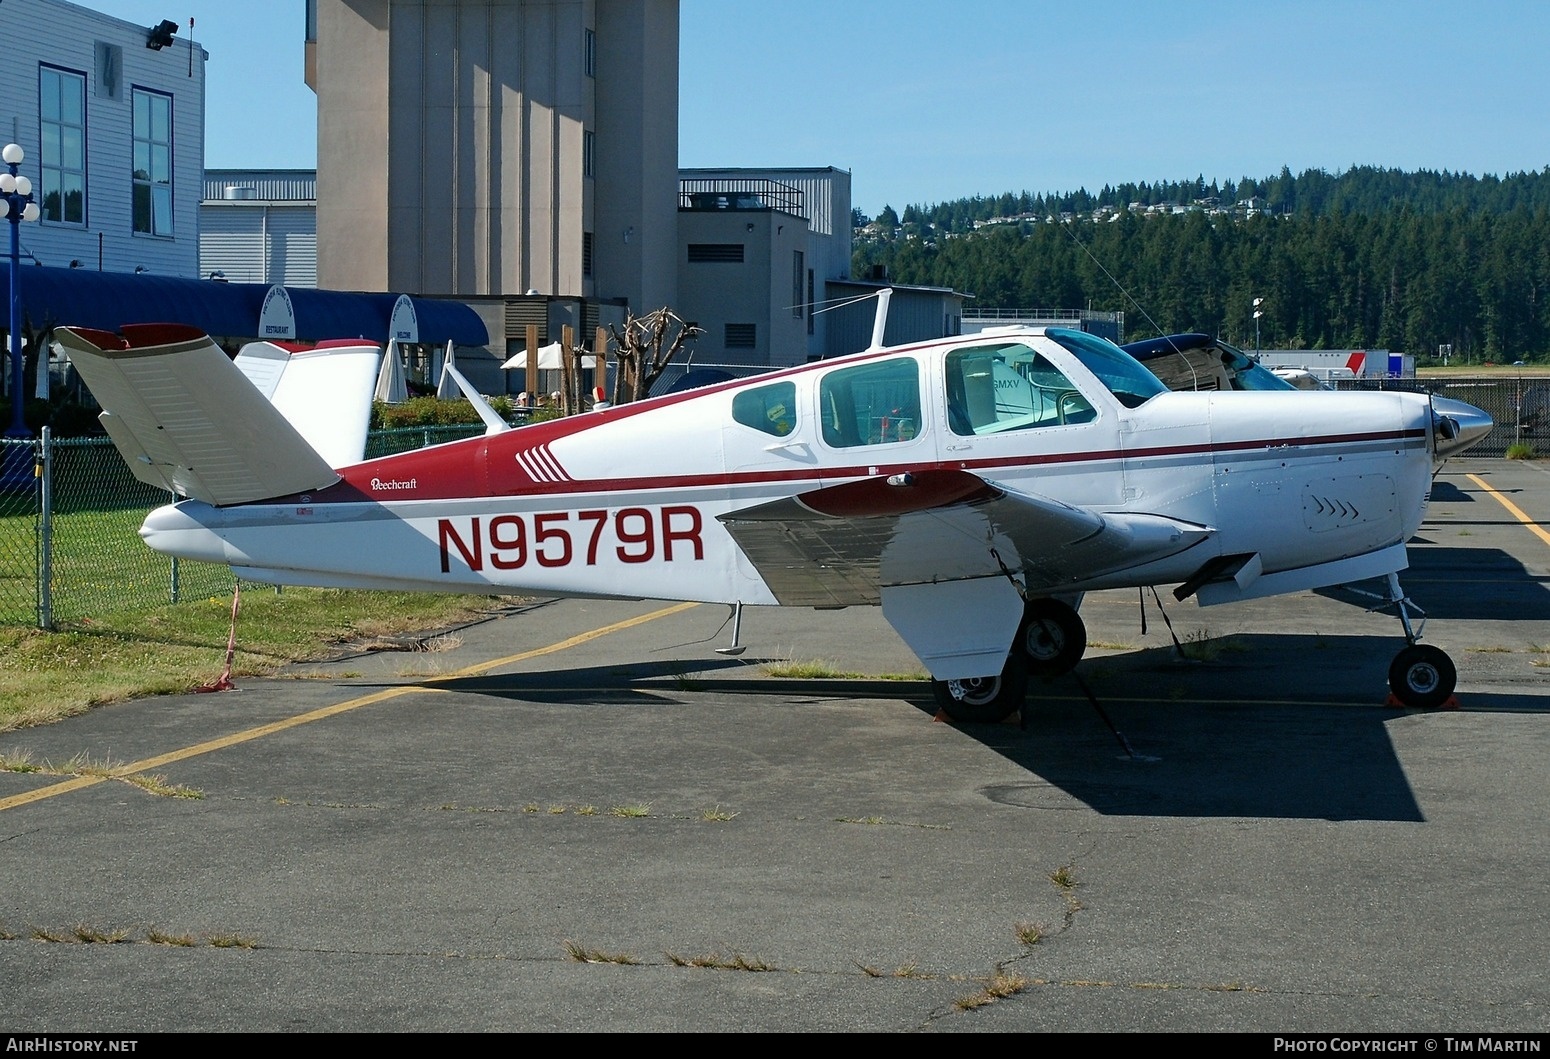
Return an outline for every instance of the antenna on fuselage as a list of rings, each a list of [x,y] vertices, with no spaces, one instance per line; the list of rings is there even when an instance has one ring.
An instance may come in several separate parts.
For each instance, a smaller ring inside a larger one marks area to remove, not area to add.
[[[886,327],[889,304],[892,292],[891,288],[884,288],[878,292],[872,336],[868,351],[878,350],[884,348],[884,334]]]
[[[499,416],[484,398],[451,363],[444,363],[443,374],[451,379],[469,402],[485,424],[487,436],[503,432],[512,428],[509,424]]]
[[[886,327],[888,308],[892,289],[885,287],[874,293],[865,294],[852,298],[832,301],[825,303],[812,303],[823,307],[810,308],[813,316],[835,309],[844,308],[874,297],[878,300],[875,313],[873,332],[870,344],[864,352],[868,352],[885,348],[883,338]]]

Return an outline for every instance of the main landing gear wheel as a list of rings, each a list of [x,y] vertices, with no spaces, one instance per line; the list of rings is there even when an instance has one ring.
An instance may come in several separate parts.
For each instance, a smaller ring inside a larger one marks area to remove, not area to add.
[[[1018,635],[1017,645],[1025,656],[1030,674],[1043,677],[1060,676],[1072,670],[1083,656],[1087,642],[1085,626],[1077,611],[1066,603],[1052,598],[1041,598],[1028,601]]]
[[[1028,677],[1026,661],[1021,651],[1014,650],[1010,653],[1001,674],[994,676],[945,681],[931,680],[932,692],[940,709],[953,721],[961,723],[994,723],[1002,721],[1022,705],[1026,697]]]
[[[1399,652],[1392,661],[1388,675],[1390,687],[1396,699],[1405,706],[1413,708],[1434,708],[1446,703],[1456,687],[1456,668],[1447,654],[1432,645],[1412,644]]]

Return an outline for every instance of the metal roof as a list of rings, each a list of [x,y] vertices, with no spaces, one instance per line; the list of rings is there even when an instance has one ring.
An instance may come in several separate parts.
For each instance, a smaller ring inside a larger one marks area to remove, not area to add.
[[[203,190],[203,202],[244,201],[272,204],[279,202],[316,204],[316,170],[235,169],[217,170],[208,169],[204,171]]]
[[[26,323],[37,329],[58,325],[91,327],[114,332],[125,323],[182,323],[200,328],[215,338],[245,339],[257,338],[259,316],[269,284],[233,283],[142,274],[108,273],[82,269],[24,266],[19,270],[21,307]],[[285,288],[294,308],[298,340],[319,341],[334,338],[363,338],[385,343],[397,294],[330,291],[300,288]],[[459,347],[488,345],[488,330],[476,312],[461,302],[441,299],[413,298],[421,343],[441,345],[450,340]],[[9,290],[10,264],[0,260],[0,294]]]

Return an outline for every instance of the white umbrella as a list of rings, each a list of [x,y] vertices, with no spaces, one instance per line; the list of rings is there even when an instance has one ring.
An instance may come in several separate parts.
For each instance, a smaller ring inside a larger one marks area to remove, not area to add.
[[[452,374],[455,370],[453,341],[449,339],[447,343],[437,389],[437,399],[450,400],[459,398],[462,394]]]
[[[403,368],[398,352],[398,344],[396,340],[389,340],[378,375],[374,396],[375,400],[389,404],[402,403],[409,398]]]
[[[562,366],[561,345],[558,341],[538,348],[538,370],[559,370]],[[527,350],[522,350],[501,364],[503,369],[527,369]],[[591,355],[583,355],[580,359],[582,368],[591,369],[596,367],[596,358]]]

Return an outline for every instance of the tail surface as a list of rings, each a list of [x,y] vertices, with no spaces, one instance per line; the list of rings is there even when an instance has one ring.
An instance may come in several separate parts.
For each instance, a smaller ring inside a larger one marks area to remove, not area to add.
[[[356,339],[327,341],[305,348],[266,342],[255,342],[244,345],[233,362],[331,466],[337,468],[363,461],[381,350],[379,346]]]
[[[202,330],[181,324],[123,325],[120,334],[85,328],[57,327],[56,337],[104,411],[99,419],[138,480],[219,506],[321,489],[339,480],[339,475],[307,440]]]

